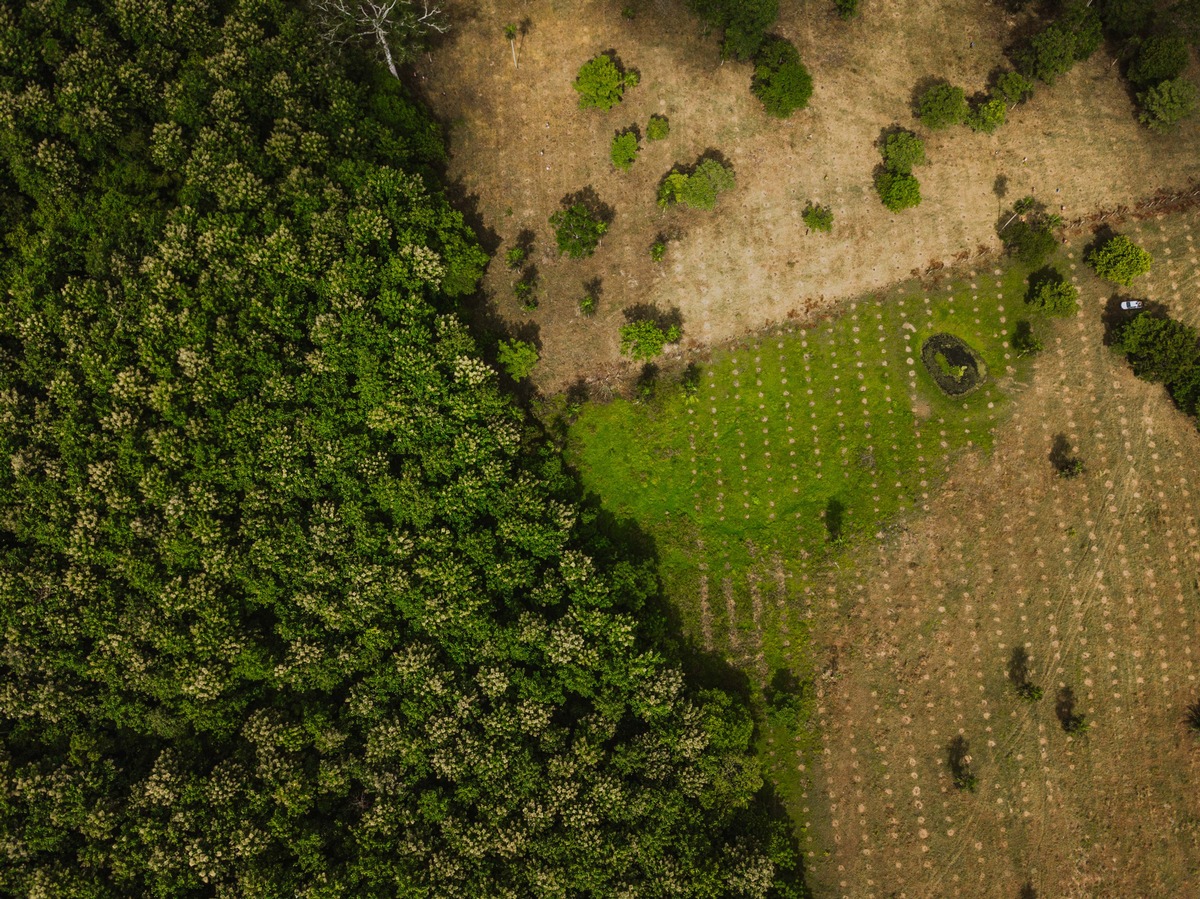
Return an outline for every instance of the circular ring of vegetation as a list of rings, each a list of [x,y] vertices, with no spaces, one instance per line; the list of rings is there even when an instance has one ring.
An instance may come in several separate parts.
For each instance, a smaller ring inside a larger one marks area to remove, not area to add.
[[[929,337],[921,347],[921,357],[925,367],[940,389],[949,396],[960,397],[972,392],[986,381],[987,373],[986,365],[970,346],[958,337],[945,333],[938,333]]]

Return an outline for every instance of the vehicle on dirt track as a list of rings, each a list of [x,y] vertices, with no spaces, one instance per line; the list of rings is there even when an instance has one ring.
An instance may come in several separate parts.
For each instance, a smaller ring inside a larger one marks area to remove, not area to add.
[[[1125,300],[1120,302],[1120,308],[1123,310],[1141,310],[1144,306],[1144,302],[1141,300]]]

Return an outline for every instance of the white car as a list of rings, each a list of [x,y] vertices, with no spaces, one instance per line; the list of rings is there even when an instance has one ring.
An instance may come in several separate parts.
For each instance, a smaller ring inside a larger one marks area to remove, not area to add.
[[[1123,310],[1141,310],[1144,306],[1144,302],[1141,300],[1122,300],[1119,307]]]

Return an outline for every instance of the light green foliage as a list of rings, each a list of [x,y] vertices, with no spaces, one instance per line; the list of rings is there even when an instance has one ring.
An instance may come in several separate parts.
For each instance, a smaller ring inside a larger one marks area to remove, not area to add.
[[[1199,105],[1197,87],[1184,77],[1162,82],[1137,96],[1142,109],[1138,119],[1154,131],[1169,131],[1179,122],[1195,114]]]
[[[1150,253],[1134,244],[1125,235],[1115,235],[1101,246],[1093,250],[1087,255],[1086,260],[1099,277],[1122,286],[1129,286],[1135,278],[1148,272],[1151,268],[1152,258]]]
[[[969,113],[969,109],[963,89],[947,84],[938,84],[927,89],[917,102],[917,114],[922,124],[933,130],[942,129],[965,122]]]
[[[907,174],[886,171],[878,174],[875,179],[875,186],[882,202],[890,211],[897,212],[918,206],[921,200],[919,183],[915,177]]]
[[[802,213],[802,218],[808,228],[812,230],[827,233],[832,231],[834,217],[832,209],[828,206],[814,203],[809,201]]]
[[[787,839],[757,798],[763,776],[748,752],[754,722],[722,692],[694,689],[662,635],[656,573],[601,529],[553,450],[538,441],[455,315],[444,313],[475,286],[486,257],[431,175],[445,160],[436,125],[393,78],[345,69],[294,3],[190,0],[178,3],[0,4],[0,297],[0,613],[3,617],[0,729],[0,895],[78,898],[302,897],[622,895],[671,874],[682,895],[734,895],[745,882],[786,891]]]
[[[689,176],[679,172],[672,172],[666,178],[660,188],[658,199],[659,206],[664,208],[672,203],[677,202],[694,208],[708,210],[714,208],[719,194],[734,187],[735,181],[733,173],[717,160],[710,158],[701,161]]]
[[[1130,82],[1140,89],[1145,89],[1179,77],[1188,66],[1190,55],[1188,44],[1179,34],[1151,35],[1138,48],[1137,53],[1129,67],[1126,74]]]
[[[924,143],[916,134],[907,130],[898,130],[886,135],[881,151],[885,167],[892,172],[902,174],[911,174],[913,167],[926,164],[926,157]]]
[[[670,134],[670,126],[668,118],[665,116],[655,114],[650,116],[647,126],[646,133],[647,140],[654,141],[665,139]]]
[[[611,162],[615,167],[626,172],[637,158],[639,150],[637,135],[632,131],[627,131],[615,136],[612,140],[610,151]]]
[[[724,31],[722,53],[724,57],[740,60],[747,60],[753,58],[763,43],[766,34],[777,19],[779,11],[778,0],[688,0],[688,6],[711,26]]]
[[[555,230],[556,242],[560,255],[564,254],[573,259],[580,259],[592,255],[608,227],[598,214],[593,212],[581,201],[552,214],[548,220]]]
[[[620,328],[620,350],[621,354],[635,361],[648,361],[661,355],[666,344],[677,342],[681,336],[681,329],[677,324],[664,328],[654,320],[643,319],[630,322]]]
[[[599,54],[582,66],[572,87],[579,93],[579,107],[584,109],[593,108],[608,111],[622,100],[624,88],[635,86],[638,80],[632,74],[623,75],[610,57],[605,54]]]
[[[579,309],[582,315],[586,317],[591,317],[595,313],[597,304],[596,299],[593,295],[587,294],[580,298],[579,303]]]
[[[1117,331],[1115,345],[1128,356],[1135,374],[1147,380],[1171,385],[1186,380],[1200,364],[1200,339],[1195,328],[1177,320],[1156,317],[1143,312]]]
[[[1009,106],[1014,106],[1022,102],[1034,93],[1034,83],[1026,77],[1015,71],[1006,71],[997,78],[995,94]]]
[[[527,256],[526,250],[522,247],[518,246],[514,246],[507,250],[505,254],[505,259],[507,267],[511,270],[516,270],[521,268]]]
[[[657,240],[650,246],[650,256],[652,260],[657,263],[662,261],[665,257],[667,249],[667,245],[665,241],[661,240]]]
[[[813,91],[813,82],[796,49],[790,42],[781,38],[774,38],[765,43],[757,56],[751,90],[762,103],[768,114],[778,118],[787,118],[795,111],[806,107]]]
[[[989,98],[982,102],[969,113],[967,124],[975,131],[991,134],[1005,123],[1007,108],[1004,100],[997,98]]]
[[[527,378],[532,372],[540,359],[536,346],[520,340],[515,339],[510,341],[500,341],[497,353],[497,360],[511,378],[518,381]]]
[[[1060,272],[1054,271],[1051,275],[1039,277],[1031,280],[1030,290],[1026,297],[1026,302],[1029,306],[1049,315],[1060,316],[1072,315],[1078,311],[1078,289],[1063,277]]]

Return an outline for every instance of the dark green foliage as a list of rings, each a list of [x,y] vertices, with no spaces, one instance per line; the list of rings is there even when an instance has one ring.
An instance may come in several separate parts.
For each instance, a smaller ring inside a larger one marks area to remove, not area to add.
[[[1154,0],[1101,0],[1095,3],[1104,28],[1117,38],[1129,38],[1146,30],[1154,15]]]
[[[612,59],[605,54],[599,54],[581,67],[573,84],[573,88],[579,93],[579,108],[593,108],[608,111],[622,100],[625,87],[636,85],[636,78],[631,85],[628,76],[622,74]]]
[[[597,213],[589,209],[587,205],[581,202],[577,202],[552,214],[549,218],[549,222],[555,230],[556,242],[560,255],[564,254],[573,259],[580,259],[592,255],[599,244],[600,239],[607,231],[608,226]]]
[[[1185,719],[1187,725],[1195,734],[1200,735],[1200,699],[1190,705],[1186,710]]]
[[[1096,9],[1089,0],[1071,0],[1067,5],[1060,19],[1061,24],[1072,34],[1074,41],[1074,53],[1076,61],[1082,61],[1090,58],[1103,42],[1103,24]]]
[[[1035,355],[1043,350],[1044,346],[1042,341],[1035,333],[1030,322],[1025,319],[1016,323],[1011,339],[1011,345],[1019,357]]]
[[[975,131],[991,134],[1005,123],[1007,108],[1003,99],[995,98],[988,98],[977,105],[968,115],[967,124]]]
[[[973,792],[977,789],[978,781],[977,777],[972,771],[968,740],[961,736],[957,736],[950,743],[947,749],[948,763],[953,783],[957,789],[968,792]]]
[[[1176,29],[1186,37],[1195,46],[1200,46],[1200,0],[1179,0],[1170,9],[1167,17],[1172,27]]]
[[[890,171],[902,174],[910,174],[914,166],[926,164],[926,157],[924,143],[916,134],[907,130],[896,130],[886,135],[881,151],[885,167]]]
[[[1200,417],[1200,362],[1182,372],[1169,386],[1172,397],[1181,410],[1193,417]]]
[[[709,158],[701,161],[689,175],[674,170],[664,180],[659,190],[658,203],[663,208],[675,202],[695,208],[707,210],[714,208],[720,193],[734,187],[735,181],[733,173],[716,159]]]
[[[1129,238],[1123,235],[1115,235],[1088,253],[1085,259],[1099,277],[1122,286],[1130,286],[1134,278],[1146,273],[1151,269],[1152,259],[1150,253],[1132,243]]]
[[[647,127],[646,134],[647,139],[653,141],[665,139],[670,134],[670,126],[668,118],[661,115],[655,114],[650,116]]]
[[[1017,60],[1021,73],[1031,79],[1036,79],[1051,85],[1061,76],[1067,73],[1078,61],[1076,36],[1063,23],[1055,22],[1032,38]]]
[[[997,78],[995,93],[1000,98],[1008,105],[1015,106],[1032,95],[1034,91],[1034,83],[1026,77],[1015,71],[1006,71]]]
[[[919,205],[921,200],[919,183],[915,177],[907,174],[885,171],[878,174],[875,179],[875,186],[882,202],[889,210],[896,212]]]
[[[815,231],[828,233],[832,231],[833,223],[833,212],[829,206],[813,203],[809,201],[802,213],[802,218],[808,228]]]
[[[803,724],[808,716],[811,704],[810,689],[806,689],[806,685],[792,670],[784,668],[776,671],[765,688],[764,695],[767,717],[773,724],[794,732]]]
[[[835,8],[840,18],[847,20],[853,18],[859,14],[860,0],[834,0]]]
[[[509,341],[499,341],[497,359],[509,376],[515,380],[523,380],[529,376],[539,361],[539,355],[535,346],[529,343],[516,339]]]
[[[343,69],[293,3],[190,0],[182,3],[6,3],[0,7],[0,189],[8,231],[0,256],[0,667],[0,895],[78,898],[517,896],[651,894],[667,870],[682,895],[738,895],[741,884],[778,882],[787,844],[755,800],[763,779],[749,753],[753,722],[724,693],[691,689],[674,662],[653,602],[655,571],[618,548],[552,452],[540,445],[451,310],[475,286],[486,257],[431,175],[444,159],[435,124],[394,79]]]
[[[778,0],[688,0],[688,6],[711,26],[723,30],[724,38],[722,53],[727,58],[746,60],[753,58],[761,47],[767,33],[778,17]]]
[[[765,43],[757,56],[751,90],[760,101],[770,115],[780,118],[787,118],[795,111],[806,107],[813,91],[813,82],[796,49],[789,41],[775,37]]]
[[[1186,381],[1200,363],[1200,347],[1196,329],[1185,323],[1173,319],[1156,317],[1143,312],[1116,332],[1115,346],[1127,355],[1135,374],[1144,379],[1168,385]]]
[[[1145,89],[1180,76],[1187,67],[1190,59],[1189,47],[1183,37],[1177,34],[1152,35],[1141,43],[1133,60],[1129,66],[1126,75],[1130,82],[1139,88]]]
[[[1071,315],[1078,311],[1078,289],[1068,281],[1056,270],[1052,270],[1048,273],[1031,278],[1030,287],[1025,299],[1029,306],[1048,315],[1061,316]]]
[[[636,361],[646,361],[661,355],[666,344],[677,342],[681,336],[681,328],[674,324],[664,327],[652,319],[640,319],[628,323],[620,328],[620,353]]]
[[[1169,131],[1180,121],[1193,115],[1199,106],[1197,87],[1184,77],[1163,82],[1138,95],[1138,101],[1142,108],[1139,120],[1153,130],[1160,131]]]
[[[615,136],[612,141],[610,151],[610,157],[614,167],[626,172],[637,158],[639,150],[637,134],[632,131],[627,131]]]
[[[965,122],[969,113],[969,109],[963,89],[949,84],[936,84],[927,89],[917,101],[917,115],[923,125],[933,130],[942,129]]]
[[[1000,235],[1007,251],[1030,267],[1035,267],[1044,263],[1053,253],[1057,247],[1058,243],[1052,229],[1037,222],[1015,221]]]

